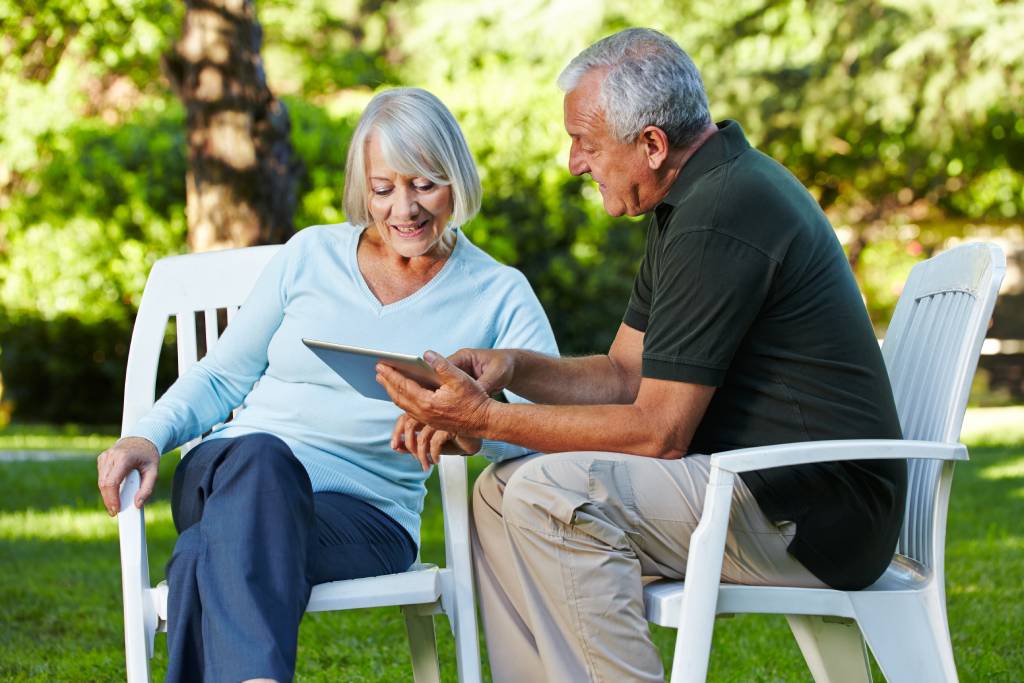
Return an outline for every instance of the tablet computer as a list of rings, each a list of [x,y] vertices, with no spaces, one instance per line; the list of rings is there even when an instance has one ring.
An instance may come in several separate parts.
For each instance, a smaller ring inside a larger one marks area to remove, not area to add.
[[[327,365],[361,394],[367,397],[387,401],[391,400],[384,387],[375,381],[377,363],[385,363],[427,388],[435,389],[441,385],[439,378],[429,364],[421,357],[304,338],[301,341]]]

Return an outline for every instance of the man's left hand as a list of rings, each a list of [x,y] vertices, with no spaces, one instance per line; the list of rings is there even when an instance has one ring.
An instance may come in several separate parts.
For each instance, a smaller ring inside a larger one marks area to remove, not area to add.
[[[438,429],[465,436],[485,436],[491,400],[481,385],[442,356],[432,351],[426,351],[424,357],[437,374],[442,384],[437,390],[431,391],[383,363],[378,363],[376,380],[384,387],[393,402],[418,421]]]

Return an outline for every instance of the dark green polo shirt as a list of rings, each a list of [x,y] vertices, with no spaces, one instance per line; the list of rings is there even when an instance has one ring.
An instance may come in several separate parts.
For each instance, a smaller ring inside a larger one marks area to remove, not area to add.
[[[801,183],[777,162],[750,147],[739,124],[728,120],[688,161],[651,222],[645,254],[623,322],[644,333],[642,376],[718,387],[688,449],[694,453],[714,453],[737,448],[828,439],[902,438],[888,377],[861,296],[839,242],[823,212]],[[840,589],[864,588],[880,576],[892,557],[903,519],[907,477],[905,461],[865,461],[792,466],[740,475],[770,520],[796,522],[796,535],[788,550],[823,582]]]

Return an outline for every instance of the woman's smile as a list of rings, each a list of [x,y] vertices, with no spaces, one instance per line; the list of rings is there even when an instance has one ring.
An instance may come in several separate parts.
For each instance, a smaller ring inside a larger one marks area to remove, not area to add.
[[[430,221],[430,216],[418,222],[399,224],[392,223],[391,226],[398,234],[402,238],[406,239],[418,237],[421,235],[424,229]]]

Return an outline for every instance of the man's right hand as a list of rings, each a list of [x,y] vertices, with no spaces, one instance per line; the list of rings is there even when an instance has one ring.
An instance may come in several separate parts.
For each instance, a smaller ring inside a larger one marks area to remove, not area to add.
[[[490,396],[509,386],[513,380],[515,361],[515,351],[507,349],[486,349],[464,348],[447,358],[450,362],[477,381]]]
[[[98,486],[108,513],[113,516],[120,511],[120,485],[131,470],[138,470],[142,479],[134,500],[135,506],[139,509],[153,492],[158,474],[160,455],[154,445],[149,440],[139,437],[125,437],[103,452],[97,459],[98,479]]]

